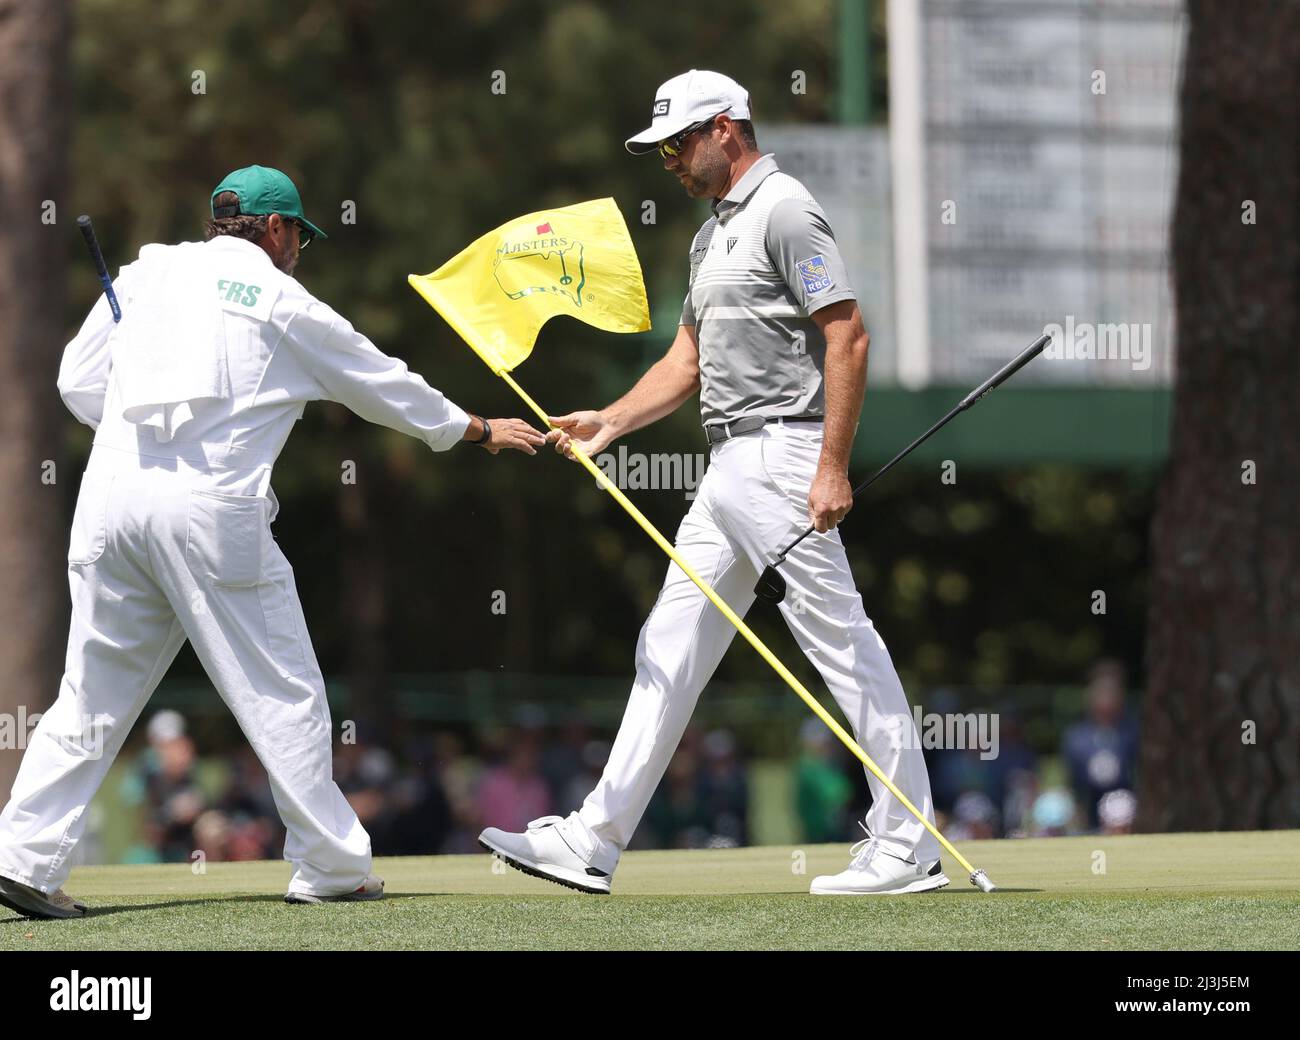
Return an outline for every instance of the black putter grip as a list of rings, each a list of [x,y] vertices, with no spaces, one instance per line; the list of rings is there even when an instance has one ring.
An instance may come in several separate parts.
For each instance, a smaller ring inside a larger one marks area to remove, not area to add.
[[[1050,334],[1045,333],[991,377],[972,391],[946,414],[895,456],[872,476],[852,489],[852,496],[856,497],[900,461],[959,414],[1006,380],[1041,352],[1051,339]],[[780,551],[770,570],[783,561],[788,553],[814,531],[814,526],[809,526],[800,536]],[[768,577],[766,571],[757,588],[764,586]],[[780,600],[767,600],[774,603]]]
[[[960,409],[964,410],[974,404],[981,398],[1006,380],[1041,352],[1051,339],[1051,334],[1045,333],[1020,354],[982,384],[970,392],[960,405]]]
[[[98,275],[101,284],[107,297],[115,321],[121,321],[121,311],[113,287],[111,277],[95,234],[89,215],[82,215],[77,218],[76,223],[85,241]]]

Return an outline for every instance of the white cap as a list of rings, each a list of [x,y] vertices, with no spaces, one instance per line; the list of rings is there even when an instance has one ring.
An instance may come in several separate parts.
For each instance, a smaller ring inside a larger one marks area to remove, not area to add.
[[[721,73],[693,69],[664,82],[656,92],[650,126],[625,142],[626,149],[633,154],[643,154],[654,150],[660,142],[716,115],[725,114],[733,119],[746,120],[750,118],[749,95],[737,82]]]
[[[185,736],[186,726],[184,717],[174,710],[164,709],[153,715],[148,723],[147,730],[148,739],[154,744],[166,742]]]

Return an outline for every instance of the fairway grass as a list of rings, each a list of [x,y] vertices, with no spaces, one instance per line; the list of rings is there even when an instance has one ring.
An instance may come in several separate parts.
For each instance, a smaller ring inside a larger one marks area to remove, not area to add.
[[[585,896],[501,867],[485,855],[378,859],[374,870],[387,881],[387,897],[379,903],[290,906],[281,901],[290,871],[285,862],[215,863],[198,876],[186,864],[76,868],[66,889],[92,906],[88,918],[66,921],[28,921],[0,907],[0,950],[203,949],[563,949],[642,950],[795,949],[884,950],[909,949],[1185,949],[1300,949],[1300,831],[1007,840],[965,843],[960,851],[1000,886],[991,896],[977,892],[955,862],[944,856],[950,887],[938,893],[888,898],[811,897],[806,891],[813,875],[844,869],[848,847],[835,845],[628,853],[618,868],[612,897]]]

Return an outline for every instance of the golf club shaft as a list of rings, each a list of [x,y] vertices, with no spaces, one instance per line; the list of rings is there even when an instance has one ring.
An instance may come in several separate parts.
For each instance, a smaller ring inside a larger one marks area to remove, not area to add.
[[[121,310],[113,288],[112,280],[94,231],[91,219],[88,215],[82,215],[77,218],[77,225],[85,241],[111,309],[115,323],[121,321]]]
[[[1051,334],[1044,333],[1016,357],[1009,362],[1001,369],[969,394],[957,408],[963,410],[971,406],[992,390],[1003,383],[1012,375],[1043,351],[1051,339]]]
[[[852,490],[852,497],[856,497],[956,416],[973,405],[1016,372],[1044,349],[1051,337],[1045,333],[990,378],[973,390],[945,415],[901,451],[873,475]],[[779,563],[803,540],[816,530],[811,524],[803,533],[780,552],[775,562]]]

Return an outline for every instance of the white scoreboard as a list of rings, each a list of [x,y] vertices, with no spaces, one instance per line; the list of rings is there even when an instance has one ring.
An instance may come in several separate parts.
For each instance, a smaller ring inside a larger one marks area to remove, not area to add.
[[[1177,106],[1186,21],[1179,0],[889,0],[890,127],[760,127],[760,149],[776,151],[781,167],[806,182],[828,213],[859,291],[873,339],[872,375],[911,386],[976,383],[1052,323],[1075,330],[1076,342],[1060,341],[1020,379],[1067,385],[1155,386],[1169,383],[1174,362],[1169,228],[1177,177]],[[1122,335],[1131,352],[1108,351]]]

